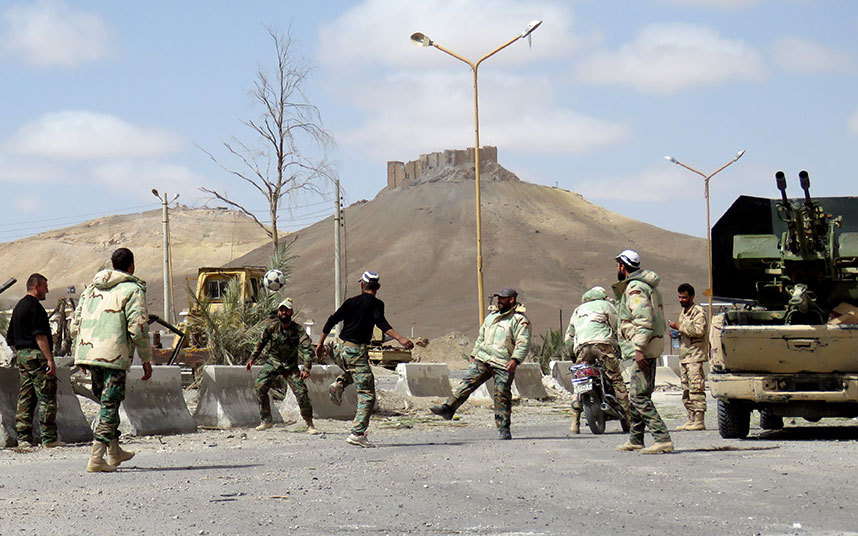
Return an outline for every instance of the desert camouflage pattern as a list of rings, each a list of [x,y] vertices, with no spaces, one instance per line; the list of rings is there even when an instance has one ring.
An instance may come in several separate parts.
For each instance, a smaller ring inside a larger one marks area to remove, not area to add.
[[[613,344],[594,343],[581,346],[576,354],[576,361],[580,362],[595,363],[597,360],[601,362],[603,369],[613,385],[616,397],[623,408],[626,416],[629,416],[630,406],[629,391],[622,376],[621,365],[617,349]],[[573,395],[573,409],[580,410],[582,409],[577,395]]]
[[[357,391],[357,408],[351,432],[356,435],[362,435],[366,433],[376,401],[375,384],[374,376],[371,369],[366,345],[357,345],[340,341],[335,348],[335,362],[345,371],[336,380],[345,388],[354,383]]]
[[[274,319],[264,330],[262,336],[250,358],[255,361],[267,347],[265,354],[266,361],[274,366],[281,366],[289,369],[298,367],[300,358],[305,370],[310,371],[314,354],[311,339],[300,325],[292,320],[284,327],[279,319]]]
[[[92,389],[93,394],[100,402],[100,409],[94,434],[94,438],[100,442],[107,443],[120,437],[119,427],[120,421],[120,406],[125,397],[127,374],[126,370],[115,369],[106,367],[95,366],[88,369],[91,375]]]
[[[705,380],[703,368],[703,362],[698,362],[680,363],[680,375],[682,390],[682,399],[684,406],[689,413],[700,411],[705,412],[707,407],[706,403],[705,384]]]
[[[97,273],[92,282],[83,292],[71,322],[71,330],[76,365],[96,366],[122,370],[129,370],[135,348],[142,362],[150,362],[151,356],[145,295],[146,287],[145,282],[127,273],[118,270],[106,269]]]
[[[300,411],[301,417],[305,420],[312,419],[313,412],[306,384],[300,377],[300,372],[297,365],[288,367],[269,360],[262,367],[255,383],[261,422],[272,422],[272,418],[269,395],[270,388],[279,376],[283,376],[296,398]]]
[[[465,402],[472,393],[490,378],[494,378],[494,390],[493,395],[495,420],[498,431],[510,431],[511,419],[512,395],[511,391],[515,373],[511,373],[504,369],[498,368],[476,359],[471,361],[470,365],[463,378],[456,390],[446,403],[455,411]]]
[[[723,351],[721,341],[722,328],[725,322],[725,314],[713,315],[712,324],[708,335],[709,341],[709,352],[711,366],[716,369],[723,369],[724,365]]]
[[[616,344],[617,311],[615,306],[607,300],[607,293],[602,287],[594,287],[583,294],[582,303],[572,313],[566,332],[564,340],[567,346],[571,345],[576,356],[582,346],[588,344]]]
[[[519,312],[519,305],[503,313],[496,311],[489,314],[480,328],[479,333],[471,354],[475,359],[496,368],[504,369],[511,358],[521,363],[528,356],[531,338],[531,324],[523,312]]]
[[[655,358],[660,356],[664,346],[663,338],[665,330],[663,302],[657,287],[660,280],[659,276],[651,270],[640,269],[628,275],[626,280],[614,283],[612,287],[618,302],[617,308],[619,325],[618,332],[618,339],[624,359],[634,359],[634,351],[640,351],[648,358]]]
[[[19,389],[16,416],[16,430],[18,441],[32,441],[33,413],[38,406],[39,429],[42,443],[54,442],[58,439],[56,422],[57,406],[56,394],[57,390],[57,379],[47,374],[47,359],[40,350],[30,349],[20,349],[16,354],[19,373]]]
[[[655,383],[656,359],[645,359],[643,367],[635,366],[631,377],[630,410],[630,442],[643,445],[645,431],[648,427],[655,442],[664,442],[671,441],[666,425],[660,416],[651,398]]]
[[[680,339],[680,363],[696,363],[708,361],[709,356],[708,329],[707,316],[703,308],[698,304],[694,304],[688,310],[681,313],[678,320]]]

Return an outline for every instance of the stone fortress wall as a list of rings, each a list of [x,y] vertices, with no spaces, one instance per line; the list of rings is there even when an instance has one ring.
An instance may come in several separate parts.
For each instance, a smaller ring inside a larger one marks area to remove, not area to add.
[[[439,152],[434,152],[420,155],[418,159],[406,163],[399,161],[387,161],[387,189],[417,184],[432,176],[436,176],[439,170],[455,168],[466,169],[473,169],[474,157],[474,147],[462,150],[450,149]],[[489,164],[497,164],[497,146],[482,146],[480,150],[480,162],[481,168]]]

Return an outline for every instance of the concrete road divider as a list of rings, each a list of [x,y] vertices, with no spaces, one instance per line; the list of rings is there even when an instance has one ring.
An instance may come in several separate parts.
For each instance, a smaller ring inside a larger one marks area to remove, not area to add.
[[[70,370],[65,367],[57,367],[57,374],[58,383],[57,390],[57,415],[56,420],[59,439],[67,443],[75,443],[92,441],[92,432],[86,418],[81,409],[79,401],[72,389],[70,382]],[[2,367],[0,371],[0,445],[9,446],[16,444],[15,421],[19,383],[19,377],[17,368],[11,367]],[[33,424],[33,434],[36,441],[40,440],[38,417],[38,407],[34,409]]]
[[[410,396],[421,397],[448,397],[452,394],[449,378],[449,372],[446,364],[426,363],[401,363],[396,366],[396,371],[399,377],[393,389],[394,393]]]
[[[522,363],[516,368],[513,386],[513,394],[522,398],[535,399],[544,399],[549,397],[542,383],[542,372],[539,363]]]
[[[309,378],[305,381],[308,391],[315,418],[326,418],[344,420],[353,420],[356,410],[357,397],[354,384],[350,385],[344,392],[341,406],[334,405],[329,399],[329,386],[342,372],[339,366],[333,365],[313,365]],[[280,413],[284,420],[297,420],[301,418],[297,401],[290,389],[279,409]]]
[[[671,368],[667,366],[656,366],[655,383],[655,387],[681,386],[681,382],[679,376],[677,376]]]
[[[569,368],[575,363],[572,361],[551,360],[549,364],[550,375],[559,385],[571,393],[573,392],[571,380],[571,375]]]
[[[148,381],[142,381],[142,366],[135,366],[128,371],[126,387],[126,397],[120,408],[120,431],[126,434],[139,436],[150,435],[166,435],[192,433],[197,430],[196,424],[189,412],[183,396],[180,367],[176,366],[153,366],[153,375]]]
[[[203,367],[197,408],[193,416],[198,426],[206,428],[226,429],[231,428],[257,426],[260,422],[259,407],[256,400],[255,381],[262,367],[254,366],[249,373],[244,366],[232,366],[208,365]],[[272,418],[274,423],[282,423],[283,421],[272,400]]]

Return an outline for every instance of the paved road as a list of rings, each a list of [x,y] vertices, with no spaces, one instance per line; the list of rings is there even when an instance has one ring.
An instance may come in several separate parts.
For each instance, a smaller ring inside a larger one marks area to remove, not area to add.
[[[829,421],[839,425],[791,429],[744,441],[725,441],[714,431],[674,434],[678,453],[658,456],[614,452],[613,447],[625,439],[614,422],[605,436],[568,436],[568,417],[559,403],[514,408],[514,441],[497,441],[489,410],[481,407],[449,424],[428,416],[375,419],[370,436],[380,448],[363,450],[344,444],[348,423],[319,421],[326,435],[314,438],[282,427],[267,431],[212,431],[180,437],[132,439],[140,454],[115,474],[82,473],[88,449],[84,446],[23,452],[0,450],[0,534],[283,534],[664,534],[858,534],[856,477],[858,428],[850,421]],[[664,399],[659,406],[676,417],[676,397]],[[682,421],[670,419],[671,430]]]

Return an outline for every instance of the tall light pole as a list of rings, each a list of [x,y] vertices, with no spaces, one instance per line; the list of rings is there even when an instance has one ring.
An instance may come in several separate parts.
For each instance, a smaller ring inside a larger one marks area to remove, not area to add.
[[[706,206],[707,238],[708,264],[708,288],[707,292],[709,299],[709,304],[708,319],[711,326],[713,311],[713,297],[714,293],[713,286],[713,269],[712,252],[711,235],[709,182],[712,177],[741,158],[746,150],[740,150],[733,159],[729,161],[711,174],[707,175],[679,161],[671,156],[664,156],[665,159],[703,177],[704,183]]]
[[[151,189],[152,193],[161,201],[162,207],[163,241],[163,273],[164,285],[163,283],[164,296],[163,319],[167,322],[172,322],[171,313],[172,310],[171,257],[169,235],[169,222],[168,205],[178,198],[180,194],[176,194],[172,199],[168,201],[168,196],[166,192],[161,196],[157,189]]]
[[[480,184],[479,133],[478,80],[478,67],[485,60],[520,39],[526,38],[537,28],[542,24],[542,20],[536,20],[529,23],[526,29],[507,42],[488,53],[475,62],[469,60],[443,47],[424,34],[419,32],[412,34],[410,38],[413,44],[420,47],[433,47],[465,63],[471,67],[473,73],[475,142],[474,153],[475,177],[475,196],[477,256],[478,316],[480,326],[485,318],[484,308],[485,310],[482,264],[481,219]]]

